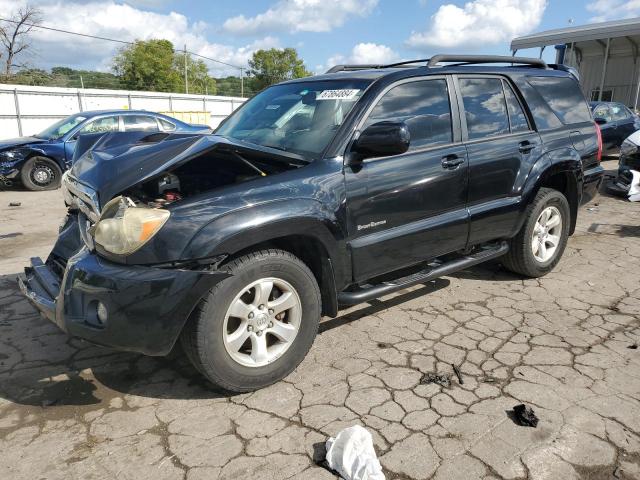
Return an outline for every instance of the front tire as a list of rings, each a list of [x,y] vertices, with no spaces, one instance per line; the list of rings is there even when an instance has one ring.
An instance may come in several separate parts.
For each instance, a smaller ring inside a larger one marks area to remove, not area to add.
[[[61,183],[62,171],[56,162],[49,158],[41,156],[35,156],[28,159],[23,166],[20,173],[22,184],[28,189],[34,191],[53,190],[59,188]]]
[[[519,233],[510,242],[510,250],[502,259],[503,265],[510,271],[533,278],[544,276],[552,270],[558,263],[566,247],[570,225],[570,211],[568,202],[565,196],[557,190],[541,188],[531,205],[527,208],[525,222]]]
[[[321,310],[320,291],[314,276],[306,265],[290,253],[279,250],[263,250],[243,256],[225,265],[231,276],[213,287],[191,316],[181,336],[183,349],[196,368],[220,390],[239,393],[259,389],[279,381],[290,373],[305,357],[313,342],[317,332]]]

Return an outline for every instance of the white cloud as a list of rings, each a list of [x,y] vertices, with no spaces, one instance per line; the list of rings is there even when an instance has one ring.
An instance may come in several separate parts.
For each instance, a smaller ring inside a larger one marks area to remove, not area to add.
[[[479,46],[507,42],[517,36],[528,33],[537,28],[541,20],[547,4],[547,0],[475,0],[466,3],[463,7],[451,4],[442,5],[431,18],[430,24],[426,32],[413,32],[407,41],[408,45],[417,49],[443,48],[443,49],[461,46]]]
[[[598,22],[616,19],[631,18],[640,16],[640,0],[597,0],[587,4],[587,10],[595,14],[595,16],[591,18],[591,21]]]
[[[186,16],[175,12],[165,14],[144,10],[110,0],[105,1],[75,2],[56,0],[39,4],[38,8],[42,11],[43,25],[91,35],[130,41],[136,39],[145,40],[155,38],[169,39],[178,50],[185,46],[190,51],[234,65],[246,67],[249,59],[255,50],[280,46],[278,40],[268,36],[244,46],[239,47],[207,41],[206,34],[209,27],[205,22],[190,22]],[[87,38],[39,29],[32,32],[33,46],[21,60],[32,67],[48,68],[56,65],[91,69],[110,70],[112,56],[122,44]],[[206,61],[213,75],[238,75],[238,70]],[[11,12],[26,4],[26,0],[0,0],[0,12]]]
[[[348,18],[357,16],[362,17],[369,15],[378,4],[378,0],[280,0],[264,12],[249,18],[241,15],[227,19],[223,25],[223,30],[238,35],[250,35],[262,33],[284,31],[292,33],[299,32],[327,32],[344,24]]]
[[[325,71],[333,66],[341,64],[387,64],[399,61],[400,57],[393,49],[385,45],[373,43],[360,43],[355,45],[349,55],[338,54],[329,58],[326,65],[316,65],[316,72],[320,73]]]

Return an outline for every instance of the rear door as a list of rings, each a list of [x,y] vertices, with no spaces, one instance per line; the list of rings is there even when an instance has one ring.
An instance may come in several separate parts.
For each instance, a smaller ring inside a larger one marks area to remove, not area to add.
[[[159,131],[158,123],[155,117],[148,115],[124,115],[122,116],[124,127],[124,131],[144,131],[155,132]]]
[[[465,247],[468,233],[468,215],[466,209],[468,166],[465,149],[461,142],[456,101],[450,79],[443,76],[404,80],[395,84],[382,93],[359,128],[360,132],[369,125],[383,121],[404,121],[409,127],[411,138],[409,150],[401,155],[366,159],[360,168],[346,167],[348,226],[355,281],[360,281],[457,250]]]
[[[462,133],[469,159],[469,187],[468,206],[470,217],[469,245],[474,245],[487,241],[511,236],[517,226],[521,197],[517,185],[528,173],[532,164],[541,152],[539,135],[532,128],[520,98],[508,80],[496,76],[458,75],[455,79],[458,88],[459,102],[461,106]]]

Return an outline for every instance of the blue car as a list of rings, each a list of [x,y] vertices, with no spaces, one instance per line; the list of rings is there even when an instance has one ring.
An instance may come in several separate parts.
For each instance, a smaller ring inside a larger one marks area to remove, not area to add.
[[[0,183],[10,184],[14,179],[19,180],[28,190],[47,190],[59,188],[63,172],[70,167],[76,142],[80,135],[85,134],[118,131],[181,132],[210,133],[212,129],[205,125],[191,125],[165,115],[146,111],[124,110],[85,111],[62,119],[36,135],[0,141]]]
[[[617,153],[625,139],[640,128],[640,117],[624,105],[616,102],[590,102],[590,106],[594,119],[600,126],[603,144],[603,154]]]

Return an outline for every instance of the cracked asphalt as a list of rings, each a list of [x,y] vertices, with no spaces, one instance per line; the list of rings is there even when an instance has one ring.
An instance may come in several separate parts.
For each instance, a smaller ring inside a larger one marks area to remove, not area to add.
[[[47,256],[64,211],[59,191],[35,193],[14,190],[0,192],[0,456],[0,478],[5,479],[258,479],[328,479],[336,477],[316,464],[326,437],[357,423],[369,428],[387,479],[640,479],[640,292],[640,205],[604,195],[580,211],[578,227],[556,271],[539,280],[523,279],[505,271],[496,261],[345,311],[337,319],[325,319],[309,356],[292,375],[272,387],[250,394],[226,397],[213,393],[179,353],[160,359],[113,351],[67,337],[39,315],[19,293],[14,279],[31,255]],[[511,408],[523,402],[532,406],[540,420],[537,428],[518,426],[512,419]],[[423,372],[451,374],[451,387],[420,383]],[[453,374],[452,365],[459,366],[463,384]],[[9,201],[22,201],[21,207],[8,207]],[[614,161],[604,165],[613,171]]]

